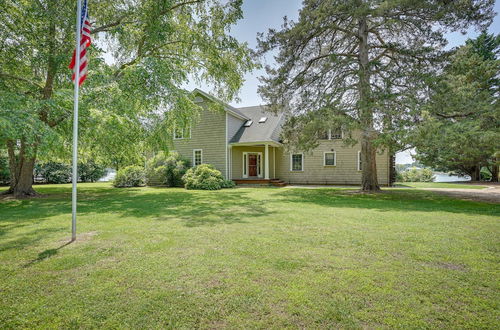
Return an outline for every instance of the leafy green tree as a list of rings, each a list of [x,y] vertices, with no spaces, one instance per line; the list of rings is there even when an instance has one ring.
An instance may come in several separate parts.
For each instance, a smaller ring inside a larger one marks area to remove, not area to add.
[[[430,0],[363,0],[343,1],[304,0],[297,23],[286,19],[280,31],[270,30],[268,34],[259,36],[259,49],[261,53],[277,50],[276,60],[279,68],[268,67],[259,90],[264,99],[269,102],[273,110],[287,112],[290,119],[285,127],[284,136],[289,145],[302,149],[308,149],[316,145],[321,132],[329,128],[341,128],[348,132],[357,129],[361,130],[361,156],[363,164],[362,190],[378,190],[375,156],[377,148],[387,148],[391,152],[397,151],[403,138],[418,116],[419,105],[425,97],[425,78],[433,75],[443,57],[443,48],[446,43],[444,36],[446,32],[477,26],[483,29],[490,24],[493,16],[493,0],[438,1]]]
[[[414,139],[414,143],[417,149],[418,158],[421,162],[438,170],[470,175],[473,181],[480,180],[480,171],[483,166],[488,167],[491,172],[496,174],[492,175],[492,180],[498,180],[498,159],[496,155],[500,150],[500,106],[498,102],[499,91],[500,63],[498,56],[500,45],[500,37],[483,33],[476,39],[467,41],[466,45],[457,49],[452,57],[450,63],[431,89],[431,96],[425,107],[423,120],[418,127]]]
[[[242,84],[244,73],[252,69],[254,65],[246,45],[239,42],[228,33],[231,26],[242,17],[241,0],[133,0],[115,1],[95,0],[90,2],[93,44],[90,50],[90,72],[81,92],[80,122],[82,150],[102,158],[109,156],[118,167],[136,162],[133,155],[138,151],[145,152],[147,143],[151,145],[164,144],[168,134],[160,135],[160,128],[172,126],[173,121],[186,122],[194,118],[200,109],[183,87],[188,80],[203,81],[213,86],[216,94],[226,100],[233,98]],[[75,1],[62,0],[21,1],[6,0],[0,2],[0,142],[8,150],[10,171],[12,175],[9,192],[19,197],[37,194],[32,187],[33,167],[38,156],[59,152],[58,158],[67,156],[71,148],[72,84],[68,67],[74,46]],[[113,65],[104,61],[104,53],[113,57]]]

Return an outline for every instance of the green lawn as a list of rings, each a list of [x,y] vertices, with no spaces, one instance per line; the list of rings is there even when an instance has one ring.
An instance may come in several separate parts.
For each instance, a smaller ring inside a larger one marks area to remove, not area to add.
[[[486,188],[486,186],[476,185],[464,183],[456,183],[436,182],[400,182],[396,183],[397,188],[398,187],[421,188],[446,188],[469,189],[482,189]]]
[[[500,205],[454,200],[431,192],[414,189],[395,189],[379,194],[356,194],[353,190],[315,189],[246,188],[209,192],[156,188],[115,189],[106,184],[81,184],[80,193],[77,243],[66,244],[70,231],[70,185],[41,186],[36,189],[46,197],[28,200],[0,200],[0,324],[2,328],[88,328],[92,327],[119,328],[323,328],[327,327],[356,328],[494,328],[498,326],[500,294]]]

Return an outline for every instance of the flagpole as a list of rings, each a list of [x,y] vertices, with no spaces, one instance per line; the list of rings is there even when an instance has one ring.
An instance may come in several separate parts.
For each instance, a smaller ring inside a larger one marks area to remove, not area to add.
[[[81,47],[80,49],[81,35],[81,0],[77,0],[76,30],[76,45],[74,75],[75,73],[74,86],[74,99],[73,134],[72,164],[72,236],[71,241],[76,241],[76,222],[77,200],[77,182],[78,176],[77,172],[78,150],[78,111],[79,89],[80,57]]]

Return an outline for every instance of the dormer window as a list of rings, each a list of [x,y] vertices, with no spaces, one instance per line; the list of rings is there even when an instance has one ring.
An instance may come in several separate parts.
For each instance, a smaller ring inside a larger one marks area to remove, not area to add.
[[[262,117],[259,119],[259,123],[265,123],[267,121],[267,117]]]
[[[247,120],[244,125],[246,127],[250,127],[252,125],[253,121],[251,120]]]
[[[319,139],[324,140],[330,140],[343,139],[343,134],[342,130],[335,130],[329,129],[319,133]]]
[[[342,139],[342,137],[343,135],[341,130],[330,130],[330,139]]]

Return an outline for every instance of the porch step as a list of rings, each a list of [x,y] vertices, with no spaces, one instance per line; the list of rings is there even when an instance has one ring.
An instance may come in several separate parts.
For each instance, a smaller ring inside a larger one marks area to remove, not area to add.
[[[237,180],[232,180],[238,185],[266,185],[270,184],[270,180],[262,179],[235,179]]]
[[[268,180],[264,179],[234,179],[236,180],[232,180],[238,185],[270,185],[282,187],[288,185],[284,181],[277,179],[272,179]]]
[[[287,185],[287,183],[281,180],[277,179],[274,179],[270,181],[271,185],[279,187],[283,187]]]

